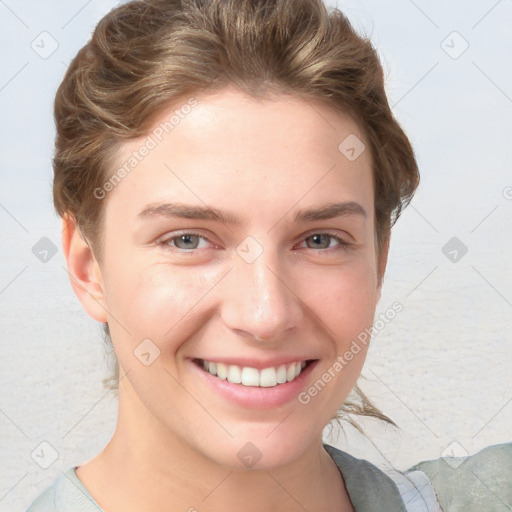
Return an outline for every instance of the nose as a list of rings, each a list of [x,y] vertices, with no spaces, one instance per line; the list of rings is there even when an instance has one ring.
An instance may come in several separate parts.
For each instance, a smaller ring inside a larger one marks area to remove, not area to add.
[[[225,324],[238,335],[264,342],[282,341],[293,329],[298,327],[303,316],[301,301],[294,292],[293,280],[285,270],[277,255],[272,255],[270,250],[266,250],[253,263],[248,263],[241,258],[237,258],[234,269],[230,272],[228,287],[221,309],[221,315]]]

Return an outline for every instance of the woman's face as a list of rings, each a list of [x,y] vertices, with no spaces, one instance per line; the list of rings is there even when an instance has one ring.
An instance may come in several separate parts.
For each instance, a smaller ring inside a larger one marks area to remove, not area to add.
[[[367,353],[365,345],[347,362],[335,364],[361,332],[372,325],[379,293],[374,229],[374,207],[370,152],[361,146],[364,136],[352,121],[324,105],[305,101],[297,96],[280,96],[270,100],[255,100],[231,88],[216,95],[196,96],[191,109],[176,106],[156,119],[150,141],[145,137],[125,143],[117,155],[118,168],[135,157],[138,162],[105,197],[103,260],[99,270],[105,316],[96,319],[108,322],[121,370],[120,403],[128,429],[140,427],[161,444],[167,439],[230,468],[250,467],[258,457],[257,468],[271,468],[288,462],[321,438],[322,431],[355,385]],[[215,376],[204,370],[203,364],[220,374]],[[168,123],[175,109],[182,114]],[[296,379],[296,372],[308,363]]]

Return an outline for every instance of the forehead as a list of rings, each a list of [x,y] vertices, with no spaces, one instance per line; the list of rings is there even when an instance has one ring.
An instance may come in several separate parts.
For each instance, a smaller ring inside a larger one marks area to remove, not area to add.
[[[354,121],[324,103],[304,99],[296,95],[276,95],[264,98],[253,98],[231,87],[218,93],[184,98],[155,117],[152,127],[146,136],[124,143],[116,155],[117,168],[125,167],[129,172],[109,194],[107,203],[122,201],[126,206],[141,207],[146,203],[168,200],[186,201],[195,204],[243,203],[246,208],[252,205],[277,204],[283,208],[303,200],[309,203],[322,201],[355,200],[366,202],[365,209],[370,214],[373,210],[373,185],[370,154],[364,135]],[[144,145],[151,148],[144,151],[144,157],[139,156]],[[133,166],[125,166],[130,160]]]
[[[198,152],[204,149],[211,155],[216,149],[220,153],[225,153],[227,141],[232,143],[229,148],[230,152],[253,150],[254,156],[259,154],[263,159],[266,155],[274,157],[278,154],[286,155],[292,147],[298,159],[306,152],[316,159],[323,152],[336,157],[340,156],[338,144],[348,136],[355,136],[362,142],[365,138],[363,132],[351,118],[324,102],[310,99],[294,94],[275,93],[261,98],[250,96],[233,87],[229,87],[213,94],[183,98],[169,109],[161,112],[155,119],[150,134],[160,142],[165,139],[180,138],[184,148]]]

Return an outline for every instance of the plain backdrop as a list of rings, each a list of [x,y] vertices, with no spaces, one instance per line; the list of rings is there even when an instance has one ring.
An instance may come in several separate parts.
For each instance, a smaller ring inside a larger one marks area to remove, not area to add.
[[[512,176],[511,167],[512,61],[512,2],[508,0],[453,1],[395,0],[389,2],[352,0],[337,2],[359,31],[371,38],[383,61],[389,98],[395,115],[413,142],[423,179],[414,199],[394,228],[383,292],[377,315],[398,300],[404,308],[373,340],[360,384],[374,402],[400,426],[398,431],[373,421],[363,421],[366,437],[347,426],[339,436],[324,433],[328,442],[384,467],[404,469],[421,460],[474,453],[488,445],[511,441],[512,410],[511,351],[512,277]],[[22,511],[61,471],[95,456],[109,440],[116,421],[116,396],[104,388],[102,380],[111,373],[99,325],[87,317],[71,290],[60,245],[60,222],[52,208],[53,97],[70,60],[87,40],[97,21],[117,3],[108,0],[32,1],[0,0],[0,177],[0,271],[0,427],[2,451],[0,466],[0,511]]]

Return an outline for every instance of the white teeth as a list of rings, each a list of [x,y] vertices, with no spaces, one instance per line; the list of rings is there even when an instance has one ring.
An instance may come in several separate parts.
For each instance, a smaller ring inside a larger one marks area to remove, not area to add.
[[[280,365],[282,366],[279,366],[276,377],[277,383],[281,384],[287,382],[287,377],[286,366],[284,365]]]
[[[230,365],[228,368],[227,380],[232,383],[239,384],[241,383],[241,371],[240,367],[234,365]]]
[[[246,386],[259,386],[259,372],[256,368],[244,367],[242,370],[241,375],[242,379],[241,383]]]
[[[271,367],[260,370],[250,367],[240,367],[236,365],[228,365],[224,363],[216,363],[202,360],[202,366],[204,370],[215,376],[217,376],[222,380],[226,380],[232,383],[255,387],[273,387],[277,385],[292,381],[299,376],[302,370],[306,365],[306,361],[296,362],[286,365],[281,365],[278,367]]]
[[[295,363],[293,363],[288,367],[287,372],[287,380],[288,382],[293,380],[295,377]]]
[[[228,366],[222,363],[217,363],[217,375],[220,379],[225,380],[226,380],[228,373]]]
[[[259,372],[259,385],[262,387],[272,387],[277,385],[277,374],[275,368],[265,368]]]

